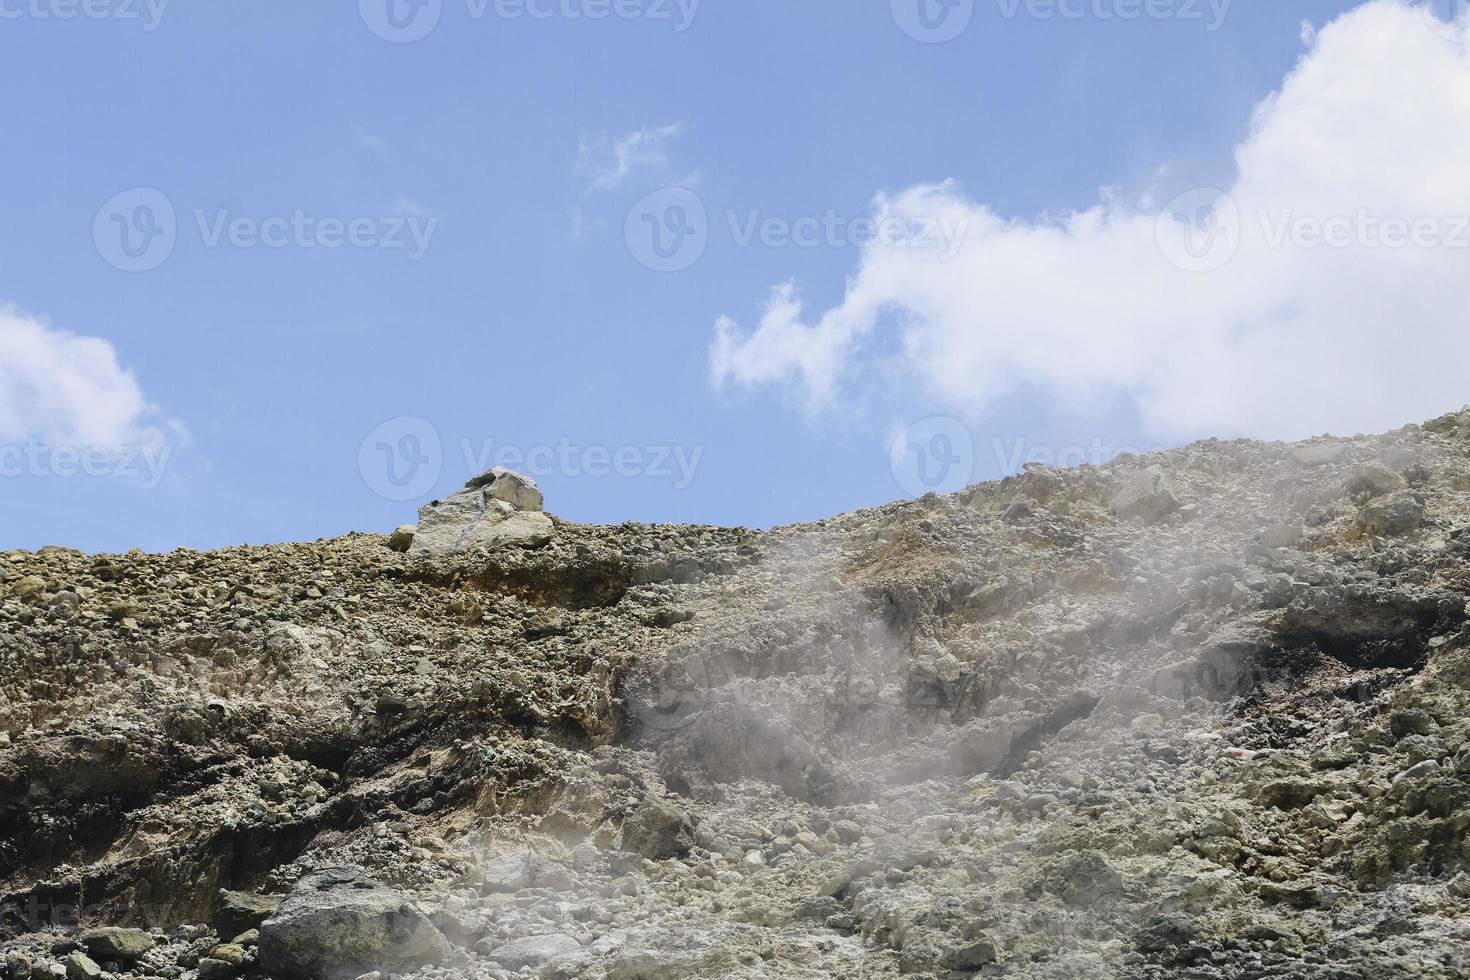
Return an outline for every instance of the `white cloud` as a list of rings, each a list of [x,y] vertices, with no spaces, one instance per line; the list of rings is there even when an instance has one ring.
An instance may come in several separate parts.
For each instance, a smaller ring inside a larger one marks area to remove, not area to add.
[[[580,143],[577,171],[587,179],[590,191],[618,190],[630,176],[640,171],[651,172],[660,177],[667,177],[671,168],[668,143],[685,129],[682,122],[664,126],[637,130],[617,138],[605,134],[584,138]]]
[[[1124,394],[1157,434],[1180,438],[1207,432],[1275,437],[1382,429],[1431,416],[1470,400],[1465,378],[1470,352],[1470,44],[1455,41],[1456,30],[1407,0],[1372,0],[1305,38],[1310,47],[1278,92],[1262,103],[1236,153],[1237,176],[1221,206],[1219,228],[1239,232],[1234,257],[1214,271],[1184,271],[1165,257],[1188,263],[1181,226],[1158,203],[1171,192],[1128,202],[1108,193],[1087,212],[1009,221],[949,183],[920,186],[874,200],[875,217],[967,228],[961,250],[946,262],[937,250],[878,243],[867,246],[838,306],[808,315],[793,284],[778,285],[753,331],[723,317],[717,325],[710,360],[715,383],[796,385],[816,408],[830,408],[894,357],[882,335],[896,333],[904,372],[915,387],[977,417],[1023,387],[1062,407],[1084,407],[1095,394]],[[1207,225],[1197,225],[1193,242],[1204,251]],[[1314,227],[1339,244],[1313,241]],[[1203,219],[1194,200],[1182,212]],[[1422,241],[1394,247],[1404,233]],[[1240,219],[1231,226],[1229,201]]]
[[[168,419],[147,401],[134,375],[119,364],[115,350],[107,340],[73,334],[28,316],[11,306],[0,307],[0,442],[17,444],[33,440],[54,447],[151,447],[182,435],[182,426]]]

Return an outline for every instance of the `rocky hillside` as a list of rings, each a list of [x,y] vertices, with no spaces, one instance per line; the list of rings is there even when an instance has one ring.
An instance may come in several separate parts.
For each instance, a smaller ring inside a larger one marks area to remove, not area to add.
[[[547,516],[530,481],[496,471],[424,511],[418,529],[277,547],[96,557],[56,548],[0,555],[0,973],[9,978],[484,978],[1181,977],[1446,978],[1470,976],[1470,631],[1470,411],[1384,435],[1290,445],[1216,441],[1079,471],[1036,468],[1002,482],[769,532],[674,526],[581,527]]]

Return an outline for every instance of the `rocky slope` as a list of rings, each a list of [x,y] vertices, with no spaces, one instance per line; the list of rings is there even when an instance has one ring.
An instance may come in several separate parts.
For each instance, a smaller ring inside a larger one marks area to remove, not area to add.
[[[1293,445],[1217,441],[1079,471],[1036,468],[999,483],[769,532],[670,526],[580,527],[540,514],[540,497],[494,473],[426,512],[422,537],[361,535],[305,545],[97,557],[59,549],[0,555],[0,970],[7,977],[537,977],[660,980],[689,977],[1461,977],[1470,975],[1470,632],[1470,410],[1391,434]]]

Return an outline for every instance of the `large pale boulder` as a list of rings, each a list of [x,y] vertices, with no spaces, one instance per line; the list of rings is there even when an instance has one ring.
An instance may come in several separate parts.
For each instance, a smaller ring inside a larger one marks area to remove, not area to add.
[[[417,908],[398,893],[353,867],[332,867],[305,877],[260,928],[259,957],[260,967],[272,976],[317,980],[349,980],[373,972],[407,972],[442,962],[453,951],[450,943]]]
[[[555,527],[550,517],[541,511],[542,495],[532,479],[501,467],[470,480],[465,489],[443,500],[433,501],[421,509],[418,526],[408,550],[414,554],[449,554],[481,548],[522,547],[539,547],[549,542],[555,534]]]

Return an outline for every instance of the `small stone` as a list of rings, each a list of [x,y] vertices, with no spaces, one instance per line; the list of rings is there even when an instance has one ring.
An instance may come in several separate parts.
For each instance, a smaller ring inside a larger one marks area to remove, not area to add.
[[[198,974],[199,980],[226,980],[237,975],[240,968],[238,964],[210,956],[202,958],[198,965]]]
[[[213,959],[220,960],[238,967],[244,963],[247,955],[245,948],[241,945],[231,943],[221,945],[214,948],[209,955]]]
[[[389,539],[388,545],[391,550],[402,553],[409,552],[418,529],[416,524],[406,524],[398,527],[394,530]]]
[[[1441,763],[1433,759],[1425,759],[1394,776],[1391,785],[1396,787],[1410,780],[1438,771]]]
[[[983,938],[945,951],[941,963],[950,970],[973,971],[997,961],[1000,954],[999,946],[991,939]]]
[[[102,976],[102,972],[98,964],[85,954],[78,951],[70,954],[65,961],[65,971],[67,980],[98,980]]]
[[[10,594],[19,599],[26,600],[38,597],[46,591],[47,584],[44,578],[32,575],[21,578],[10,587]]]

